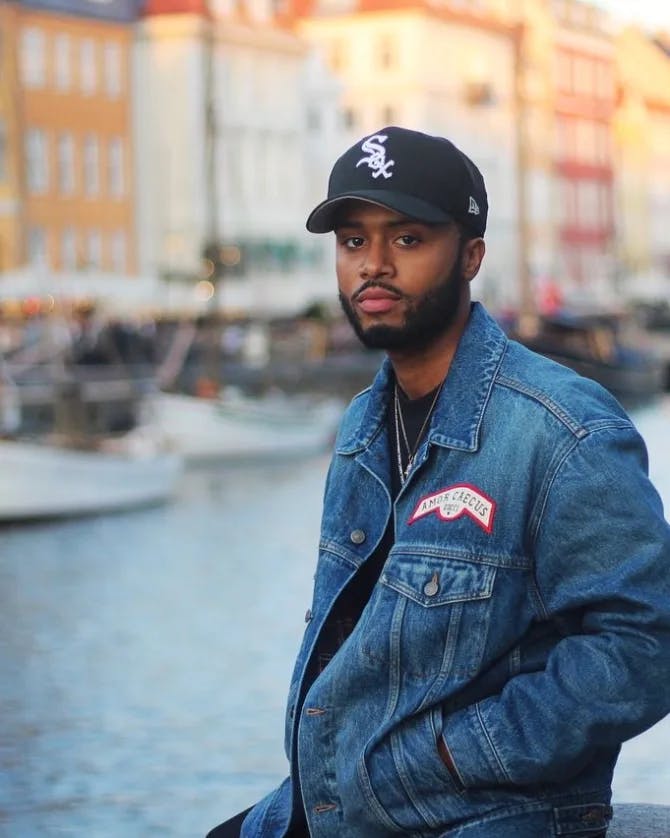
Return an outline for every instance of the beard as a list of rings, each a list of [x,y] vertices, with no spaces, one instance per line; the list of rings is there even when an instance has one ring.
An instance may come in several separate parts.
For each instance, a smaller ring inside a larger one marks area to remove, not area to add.
[[[464,280],[459,249],[459,254],[449,274],[434,288],[426,292],[408,305],[403,324],[396,326],[381,324],[364,328],[350,300],[339,294],[340,303],[345,314],[361,343],[369,349],[379,349],[387,351],[419,351],[429,346],[452,325],[459,311],[464,288]],[[397,293],[397,289],[391,288],[384,282],[369,281],[360,289],[372,287],[384,287]]]

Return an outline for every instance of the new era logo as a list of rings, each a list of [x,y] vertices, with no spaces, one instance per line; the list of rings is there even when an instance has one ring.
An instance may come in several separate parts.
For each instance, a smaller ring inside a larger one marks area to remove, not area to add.
[[[471,195],[469,201],[468,212],[469,214],[478,215],[480,214],[480,210],[479,206],[475,200]]]

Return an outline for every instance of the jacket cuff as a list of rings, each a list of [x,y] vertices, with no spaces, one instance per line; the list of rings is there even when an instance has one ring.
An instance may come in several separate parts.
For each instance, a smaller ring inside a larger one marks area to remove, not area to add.
[[[446,716],[441,734],[453,761],[454,767],[464,788],[483,787],[510,783],[511,781],[500,761],[484,725],[479,704],[475,704]]]

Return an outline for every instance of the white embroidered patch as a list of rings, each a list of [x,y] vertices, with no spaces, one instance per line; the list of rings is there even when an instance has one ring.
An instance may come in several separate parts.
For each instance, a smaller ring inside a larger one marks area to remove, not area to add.
[[[496,508],[496,502],[487,496],[476,487],[466,484],[458,484],[446,488],[421,499],[407,523],[411,524],[421,518],[434,513],[442,520],[449,521],[456,519],[463,515],[467,515],[488,533],[492,532],[493,524]]]
[[[388,139],[387,135],[376,134],[368,138],[362,143],[361,148],[368,156],[360,159],[356,164],[356,168],[365,162],[372,171],[374,179],[382,175],[386,179],[392,177],[393,172],[387,171],[396,164],[394,160],[386,160],[386,149],[383,144]]]
[[[480,210],[479,206],[474,198],[470,196],[469,201],[468,214],[480,215]]]

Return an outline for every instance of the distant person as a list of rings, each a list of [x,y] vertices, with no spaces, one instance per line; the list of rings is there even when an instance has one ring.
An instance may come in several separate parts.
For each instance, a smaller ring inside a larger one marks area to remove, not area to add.
[[[470,301],[470,286],[483,260],[488,205],[484,181],[474,162],[447,140],[391,126],[355,144],[334,164],[326,200],[309,215],[307,229],[316,233],[335,232],[339,300],[361,341],[388,354],[371,387],[354,398],[343,419],[327,480],[314,595],[289,692],[285,734],[291,776],[253,808],[211,831],[210,836],[378,838],[395,835],[449,838],[545,838],[549,836],[604,836],[611,816],[611,779],[621,743],[654,724],[670,710],[670,533],[657,492],[648,480],[646,448],[630,419],[612,396],[597,384],[510,341],[481,305]]]

